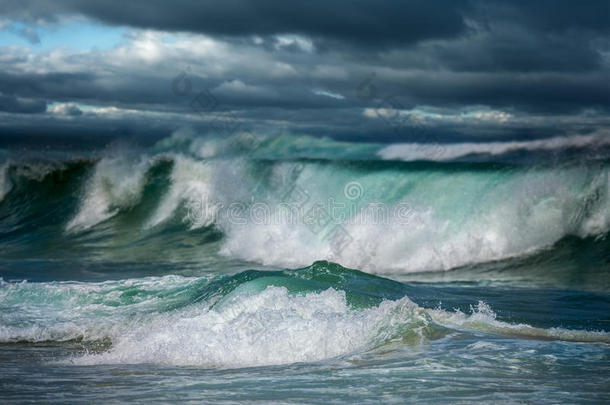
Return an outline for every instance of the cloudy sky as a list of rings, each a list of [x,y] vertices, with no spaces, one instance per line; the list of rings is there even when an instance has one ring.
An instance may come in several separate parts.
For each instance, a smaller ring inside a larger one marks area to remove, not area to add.
[[[218,131],[217,121],[265,134],[293,134],[387,142],[403,136],[394,124],[423,126],[444,139],[490,140],[529,139],[576,134],[606,133],[610,127],[610,4],[607,0],[423,1],[349,0],[292,2],[279,0],[165,1],[0,0],[0,137],[59,134],[162,137],[186,125],[203,134]],[[406,136],[417,137],[417,132],[408,131]]]

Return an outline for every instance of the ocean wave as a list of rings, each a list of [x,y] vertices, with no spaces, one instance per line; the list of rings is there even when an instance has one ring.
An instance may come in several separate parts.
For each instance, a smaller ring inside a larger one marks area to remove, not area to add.
[[[297,267],[322,259],[375,273],[402,273],[447,270],[462,266],[530,255],[551,247],[567,237],[604,238],[610,229],[610,182],[607,164],[600,162],[574,163],[557,166],[523,166],[495,163],[350,161],[311,159],[282,160],[257,158],[251,155],[223,156],[203,159],[179,152],[151,154],[117,153],[87,160],[6,163],[2,171],[3,199],[0,203],[0,236],[7,246],[6,256],[33,254],[53,257],[83,248],[88,256],[116,259],[140,257],[162,261],[172,257],[172,251],[181,250],[180,259],[199,260],[207,242],[215,241],[215,253],[230,258],[279,267]],[[127,255],[120,246],[131,246]]]
[[[481,303],[468,314],[455,310],[427,309],[416,304],[406,295],[404,287],[399,283],[341,267],[332,263],[318,262],[304,269],[279,272],[247,272],[215,279],[171,276],[97,283],[56,282],[50,283],[0,283],[0,342],[26,341],[33,342],[75,340],[92,341],[109,340],[107,346],[65,360],[67,364],[87,365],[94,364],[147,363],[209,367],[241,367],[317,361],[371,350],[399,341],[410,347],[461,331],[496,334],[523,338],[610,343],[608,332],[545,328],[500,321],[486,304]]]
[[[374,308],[353,310],[348,307],[344,292],[330,289],[317,293],[308,293],[301,295],[289,295],[287,288],[270,286],[261,292],[252,295],[242,292],[228,298],[213,309],[194,308],[181,314],[167,314],[150,320],[124,334],[115,337],[112,348],[104,353],[90,355],[70,360],[76,364],[143,363],[156,363],[178,365],[194,365],[208,367],[243,367],[317,361],[334,357],[370,347],[378,340],[392,337],[392,332],[383,330],[397,323],[406,328],[408,324],[420,325],[426,322],[426,316],[407,297],[397,302],[385,302]]]
[[[602,135],[576,135],[528,141],[489,142],[440,144],[440,143],[419,144],[415,143],[397,143],[386,146],[378,150],[377,155],[383,159],[409,161],[426,160],[441,161],[452,160],[472,155],[485,155],[498,156],[510,153],[519,152],[550,151],[560,151],[571,148],[582,148],[591,149],[592,156],[597,148],[610,146],[610,138],[607,133]]]
[[[124,156],[121,155],[102,159],[96,163],[93,173],[86,183],[80,208],[77,213],[66,225],[67,231],[81,231],[89,228],[112,217],[120,211],[136,205],[139,201],[144,185],[145,173],[154,162],[146,157],[141,157],[135,162],[131,162]]]
[[[318,214],[315,223],[271,221],[250,218],[242,224],[236,221],[218,224],[226,236],[221,248],[221,254],[270,265],[297,266],[319,259],[333,260],[348,266],[374,272],[398,273],[434,270],[446,270],[465,265],[528,255],[551,246],[569,234],[583,238],[604,235],[610,227],[610,208],[608,174],[607,169],[565,168],[561,169],[453,170],[448,174],[442,167],[419,169],[393,167],[368,170],[312,162],[307,164],[292,183],[292,193],[288,198],[301,198],[303,216]],[[271,200],[263,216],[277,218],[283,208],[281,201]],[[344,193],[345,186],[355,182],[361,189],[359,199],[354,200]],[[275,164],[271,175],[288,171],[287,165]],[[346,243],[337,247],[335,237],[343,237]],[[323,186],[318,182],[324,178]]]
[[[603,331],[576,330],[557,327],[545,328],[534,327],[530,325],[522,323],[510,323],[497,320],[497,315],[486,302],[480,301],[475,307],[471,307],[471,314],[466,314],[458,310],[452,312],[440,310],[428,310],[427,312],[432,319],[439,324],[449,328],[467,331],[477,331],[494,334],[532,339],[551,340],[556,340],[574,342],[595,342],[610,343],[610,333]]]

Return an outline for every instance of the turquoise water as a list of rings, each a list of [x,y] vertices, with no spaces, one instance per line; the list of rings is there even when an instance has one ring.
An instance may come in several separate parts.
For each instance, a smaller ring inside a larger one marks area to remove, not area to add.
[[[226,141],[173,137],[148,147],[112,147],[101,151],[39,152],[22,155],[5,149],[0,167],[0,396],[3,403],[36,401],[71,402],[232,402],[237,401],[301,403],[473,403],[608,403],[610,366],[610,247],[608,239],[610,208],[607,151],[597,145],[536,150],[537,144],[500,153],[496,144],[469,150],[467,145],[444,145],[426,160],[409,161],[413,150],[399,159],[403,147],[283,137],[265,139],[254,147],[241,138]]]

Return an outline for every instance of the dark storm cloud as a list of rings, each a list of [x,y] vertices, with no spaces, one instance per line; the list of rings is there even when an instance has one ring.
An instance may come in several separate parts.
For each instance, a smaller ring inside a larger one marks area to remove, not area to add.
[[[511,29],[505,28],[479,34],[460,41],[438,45],[433,49],[429,50],[438,63],[454,71],[495,72],[509,71],[514,72],[535,72],[539,71],[550,72],[584,72],[599,69],[603,61],[599,50],[594,48],[591,43],[593,39],[572,34],[562,35],[538,36],[528,31],[522,31],[516,32]]]
[[[402,81],[402,88],[395,92],[409,99],[412,106],[421,105],[455,106],[464,105],[484,105],[496,107],[508,107],[531,112],[577,112],[584,107],[606,109],[610,108],[610,83],[607,73],[596,73],[575,76],[564,74],[544,74],[523,76],[511,74],[445,74],[428,75],[421,74]]]
[[[600,34],[610,34],[610,3],[605,0],[588,0],[584,1],[562,0],[522,0],[500,1],[490,0],[476,3],[480,6],[477,15],[483,18],[485,22],[492,24],[496,21],[515,21],[522,25],[538,32],[563,33],[575,30],[590,32],[596,32]]]
[[[45,112],[47,107],[46,101],[42,100],[38,100],[26,99],[10,96],[2,95],[0,93],[0,111],[14,113],[18,113],[31,114]]]
[[[423,39],[448,37],[458,35],[466,28],[461,14],[466,2],[462,0],[445,1],[441,8],[433,2],[422,0],[400,1],[384,0],[374,1],[352,0],[313,0],[301,2],[278,0],[249,1],[245,0],[206,1],[190,0],[166,1],[162,0],[144,1],[94,0],[85,1],[72,0],[62,0],[51,3],[44,1],[3,1],[2,11],[19,17],[32,19],[41,18],[53,19],[62,13],[77,13],[110,24],[171,31],[186,31],[210,34],[237,36],[288,33],[302,33],[313,37],[332,38],[378,45],[385,43],[412,43]]]
[[[250,91],[233,90],[221,80],[206,80],[193,76],[189,77],[195,89],[183,98],[172,93],[171,88],[173,77],[169,76],[136,75],[119,77],[110,84],[91,73],[11,74],[0,74],[0,89],[7,93],[11,93],[30,98],[45,98],[61,102],[78,102],[86,104],[111,105],[135,109],[192,112],[196,107],[196,97],[200,91],[214,89],[214,97],[222,104],[223,108],[276,107],[300,109],[305,108],[324,108],[343,107],[354,104],[353,100],[343,101],[327,97],[316,96],[308,86],[298,83],[292,83],[284,85],[269,81],[258,90]],[[352,93],[351,82],[345,90]],[[18,100],[12,96],[11,100]]]
[[[292,2],[280,0],[266,0],[260,1],[238,0],[209,1],[189,0],[166,1],[162,0],[133,0],[128,2],[117,0],[59,0],[52,2],[41,0],[3,0],[0,7],[2,13],[24,19],[54,19],[61,14],[79,14],[111,24],[171,31],[185,31],[236,36],[287,33],[300,33],[315,37],[340,38],[351,42],[390,43],[406,44],[426,39],[452,37],[465,32],[467,18],[476,19],[480,24],[492,25],[499,21],[510,21],[541,33],[562,33],[575,30],[610,34],[608,23],[610,8],[606,0],[591,0],[580,2],[568,0],[526,0],[504,1],[459,0],[441,1],[413,0],[406,1],[384,0],[371,1],[357,0],[313,0],[305,2]]]
[[[38,56],[23,50],[7,49],[0,57],[0,107],[3,132],[18,127],[44,133],[44,128],[70,132],[86,126],[88,134],[110,128],[110,132],[123,133],[139,130],[152,133],[172,132],[180,121],[205,131],[209,129],[207,118],[194,113],[193,99],[201,90],[212,92],[223,110],[231,110],[248,125],[267,132],[279,129],[297,133],[343,137],[376,135],[379,139],[392,139],[396,132],[381,120],[366,118],[362,111],[383,105],[388,97],[400,97],[400,106],[407,110],[423,107],[435,108],[454,115],[471,108],[500,110],[520,120],[512,125],[503,122],[473,123],[459,121],[439,123],[433,131],[469,138],[475,136],[524,138],[590,130],[608,123],[604,118],[610,110],[610,1],[419,1],[315,1],[305,2],[227,0],[223,1],[56,1],[0,0],[0,12],[11,21],[27,23],[24,29],[34,33],[37,22],[62,24],[65,18],[79,16],[106,24],[136,28],[126,39],[128,45],[110,51],[66,52]],[[188,67],[192,92],[182,98],[171,91],[172,80]],[[375,96],[367,100],[356,98],[356,88],[374,73]],[[178,32],[184,43],[176,45],[137,29],[143,28],[164,32]],[[25,113],[43,113],[48,103],[61,103],[27,123],[20,118]],[[98,114],[90,113],[80,105],[114,108]]]

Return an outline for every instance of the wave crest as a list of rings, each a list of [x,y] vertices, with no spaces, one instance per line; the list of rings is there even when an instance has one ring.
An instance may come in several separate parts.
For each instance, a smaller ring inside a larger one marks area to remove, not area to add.
[[[248,271],[222,278],[190,278],[174,276],[95,283],[0,283],[0,342],[82,339],[86,342],[107,341],[109,345],[67,360],[70,364],[148,363],[210,367],[241,367],[317,361],[371,350],[401,342],[410,346],[451,335],[454,331],[495,334],[521,338],[610,343],[610,336],[607,332],[534,327],[523,323],[511,323],[499,320],[489,306],[481,302],[467,314],[454,310],[428,309],[415,304],[406,294],[405,286],[394,281],[343,268],[336,263],[318,262],[304,269],[279,272]]]

